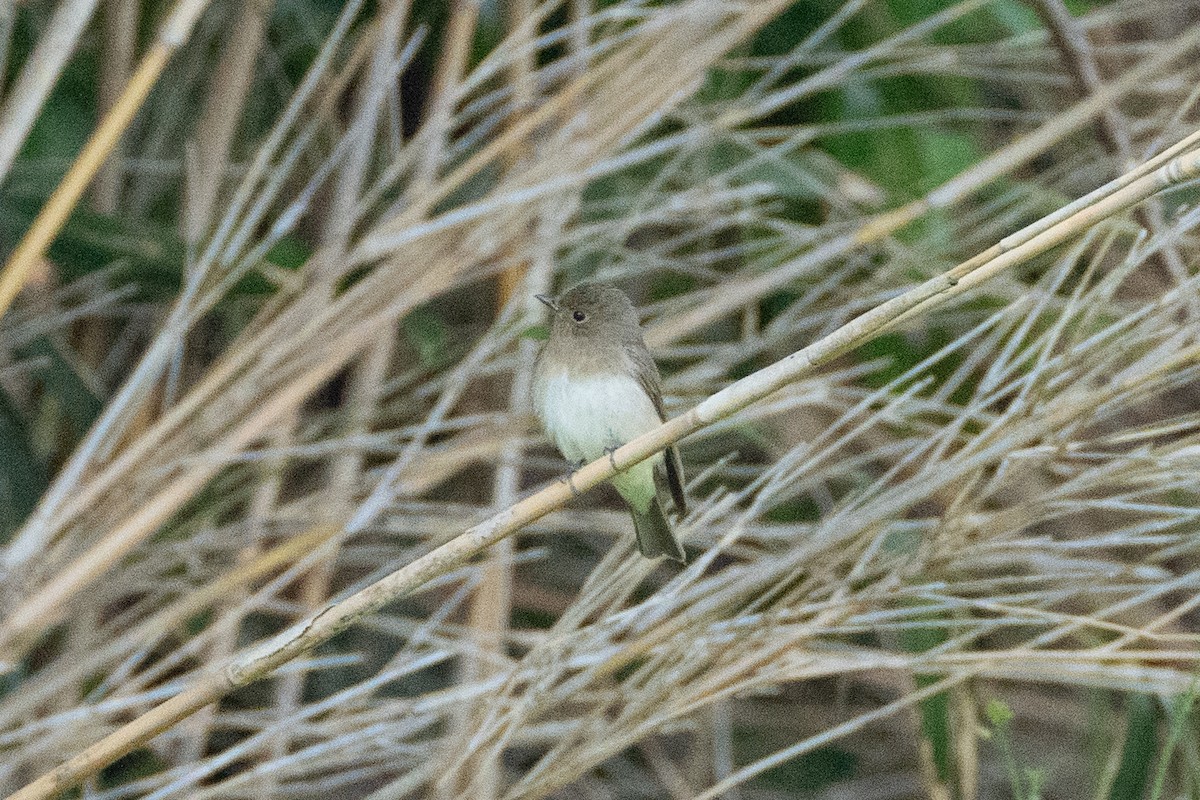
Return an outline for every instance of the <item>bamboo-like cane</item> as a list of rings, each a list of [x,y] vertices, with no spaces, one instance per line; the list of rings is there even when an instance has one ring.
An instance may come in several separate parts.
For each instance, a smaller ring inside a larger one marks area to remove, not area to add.
[[[240,687],[270,675],[275,669],[343,631],[364,616],[416,590],[527,525],[571,501],[575,491],[585,491],[693,433],[730,416],[911,317],[945,303],[1010,268],[1051,249],[1106,219],[1169,187],[1200,176],[1200,152],[1189,150],[1162,164],[1166,157],[1193,146],[1198,134],[1184,140],[1150,164],[1116,180],[1085,198],[1005,239],[974,258],[887,301],[817,341],[711,395],[689,411],[626,444],[612,454],[586,465],[573,475],[573,488],[563,481],[544,488],[367,587],[231,658],[223,667],[207,673],[192,686],[109,735],[11,796],[13,800],[48,798],[72,786],[199,709]]]

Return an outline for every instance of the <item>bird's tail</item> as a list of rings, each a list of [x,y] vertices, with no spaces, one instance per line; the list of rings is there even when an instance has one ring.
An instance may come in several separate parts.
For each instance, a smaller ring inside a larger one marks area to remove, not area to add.
[[[658,500],[654,498],[649,504],[645,512],[640,512],[631,505],[630,510],[634,521],[637,540],[640,552],[647,558],[665,556],[680,562],[685,562],[685,553],[674,535]]]

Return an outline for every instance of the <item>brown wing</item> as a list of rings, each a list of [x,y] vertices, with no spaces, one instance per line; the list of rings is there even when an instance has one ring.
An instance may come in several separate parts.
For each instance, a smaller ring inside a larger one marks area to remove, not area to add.
[[[624,351],[633,363],[639,383],[651,399],[660,419],[665,422],[666,418],[662,399],[661,376],[656,364],[644,344],[640,341],[635,344],[627,344]],[[681,460],[677,450],[673,445],[664,449],[664,463],[668,485],[678,514],[682,517],[687,514],[686,500],[684,489],[684,475]]]

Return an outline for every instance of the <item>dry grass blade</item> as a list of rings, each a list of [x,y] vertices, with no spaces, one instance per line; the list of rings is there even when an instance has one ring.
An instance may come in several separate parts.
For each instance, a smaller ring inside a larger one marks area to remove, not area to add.
[[[1195,484],[1200,431],[1200,349],[1189,324],[1197,306],[1195,181],[1200,175],[1195,11],[1166,2],[1037,5],[1041,16],[983,0],[947,3],[930,16],[856,0],[817,10],[788,3],[528,1],[500,14],[491,4],[323,4],[304,1],[209,10],[124,137],[91,210],[71,210],[37,277],[0,321],[0,532],[0,597],[0,792],[27,799],[80,789],[87,797],[544,798],[567,796],[790,797],[798,791],[959,797],[1113,792],[1155,772],[1156,798],[1200,784],[1186,708],[1200,651]],[[562,481],[559,462],[532,431],[526,400],[540,309],[531,294],[594,276],[618,282],[635,297],[664,375],[669,422]],[[692,560],[682,567],[643,560],[603,483],[618,470],[683,441],[691,512],[679,525]],[[52,192],[40,119],[0,201],[12,242],[23,238]],[[47,8],[21,8],[16,31],[50,18]],[[1139,744],[1157,727],[1174,737],[1160,754]],[[99,75],[107,86],[130,65],[116,56]],[[14,33],[14,74],[34,47]],[[111,30],[101,53],[134,41]]]
[[[1022,263],[1161,190],[1200,175],[1200,153],[1190,153],[1173,160],[1150,175],[1116,189],[1090,207],[1033,236],[1014,234],[1015,246],[1003,241],[990,251],[874,309],[822,339],[711,396],[685,414],[622,446],[612,454],[577,470],[573,480],[576,489],[586,491],[632,465],[769,395],[891,328],[915,310],[935,307],[979,284],[1003,270]],[[231,660],[221,673],[179,695],[98,745],[15,797],[44,797],[65,787],[159,731],[237,687],[261,679],[285,663],[336,635],[364,616],[416,590],[467,561],[472,556],[570,501],[574,490],[561,483],[540,491],[380,580]],[[1043,424],[1051,429],[1077,415],[1079,409],[1069,406],[1060,417],[1047,419]]]
[[[141,106],[173,53],[185,43],[196,20],[207,5],[207,0],[179,0],[163,23],[156,40],[142,60],[121,96],[100,124],[68,174],[42,210],[37,221],[11,255],[0,273],[0,314],[6,312],[94,177]],[[64,11],[76,20],[86,20],[86,14],[64,7]]]

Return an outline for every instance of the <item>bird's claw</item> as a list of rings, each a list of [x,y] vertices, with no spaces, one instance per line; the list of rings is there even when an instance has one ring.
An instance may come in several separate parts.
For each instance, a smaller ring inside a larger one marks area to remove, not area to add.
[[[573,495],[577,498],[582,494],[573,483],[573,476],[577,470],[572,469],[565,478],[561,478],[560,480],[565,481],[568,485]]]
[[[614,445],[605,448],[604,451],[607,454],[610,464],[614,471],[619,471],[615,460],[614,454],[619,447],[619,445]]]

